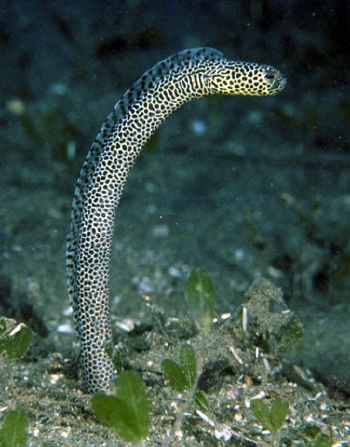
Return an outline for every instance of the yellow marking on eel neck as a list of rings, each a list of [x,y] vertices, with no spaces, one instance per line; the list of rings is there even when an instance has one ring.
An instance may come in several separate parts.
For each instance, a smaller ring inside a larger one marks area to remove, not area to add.
[[[109,277],[111,250],[115,214],[128,174],[144,144],[165,118],[182,105],[194,99],[216,94],[264,96],[273,95],[281,91],[286,86],[286,79],[280,72],[271,66],[254,63],[227,60],[220,51],[205,47],[184,50],[165,59],[146,72],[141,77],[122,97],[116,104],[112,113],[108,116],[90,149],[79,176],[77,183],[72,207],[70,231],[67,243],[67,263],[68,291],[73,308],[76,327],[81,345],[81,360],[85,390],[92,393],[112,388],[115,372],[112,363],[105,350],[105,344],[112,341],[112,335],[109,305]]]

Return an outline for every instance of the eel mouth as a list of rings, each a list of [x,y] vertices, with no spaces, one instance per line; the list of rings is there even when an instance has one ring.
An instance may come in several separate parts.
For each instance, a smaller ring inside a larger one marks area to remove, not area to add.
[[[284,89],[286,87],[287,83],[287,78],[281,73],[279,73],[276,77],[276,78],[273,84],[272,88],[275,89],[275,93],[277,93]]]

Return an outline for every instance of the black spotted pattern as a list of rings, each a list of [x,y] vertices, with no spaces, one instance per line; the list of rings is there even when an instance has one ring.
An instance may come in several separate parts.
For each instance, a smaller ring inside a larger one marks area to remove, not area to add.
[[[92,393],[112,388],[115,374],[113,366],[105,351],[105,343],[112,340],[109,304],[109,275],[111,248],[115,214],[129,172],[136,158],[146,141],[166,117],[183,104],[194,99],[215,94],[240,95],[274,95],[284,88],[286,81],[280,72],[272,67],[252,63],[227,61],[221,52],[211,48],[197,48],[182,51],[158,63],[144,74],[123,96],[116,104],[113,112],[107,117],[88,154],[77,182],[71,214],[71,225],[67,243],[67,261],[68,291],[73,308],[76,327],[81,345],[81,359],[85,391]]]

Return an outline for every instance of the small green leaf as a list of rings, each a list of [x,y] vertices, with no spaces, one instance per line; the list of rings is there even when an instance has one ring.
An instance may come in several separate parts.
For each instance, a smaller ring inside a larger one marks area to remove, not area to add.
[[[6,318],[1,318],[0,323],[1,330],[0,333],[0,355],[2,355],[11,358],[18,358],[22,356],[27,350],[31,342],[32,336],[32,330],[27,326],[23,323],[17,323],[15,320]]]
[[[317,437],[321,430],[319,427],[315,426],[308,425],[305,430],[305,434],[308,438],[313,439],[314,439]]]
[[[92,410],[101,422],[116,431],[118,435],[128,442],[137,443],[141,442],[148,435],[149,415],[148,401],[144,384],[141,378],[135,373],[131,371],[124,371],[119,376],[117,380],[117,389],[116,396],[108,396],[104,394],[98,394],[92,397],[91,402]]]
[[[215,304],[215,291],[210,277],[204,268],[198,268],[193,270],[189,278],[186,289],[185,296],[190,313],[196,322],[205,332],[209,332],[210,327],[214,316]]]
[[[250,401],[250,405],[253,413],[265,429],[271,431],[269,432],[273,432],[273,428],[271,424],[270,413],[270,411],[266,404],[260,399],[254,399]]]
[[[130,371],[123,371],[120,375],[117,381],[117,389],[116,393],[117,397],[126,401],[134,413],[142,432],[146,434],[142,437],[146,437],[148,432],[149,418],[148,400],[145,386],[140,376],[134,372]]]
[[[196,359],[195,352],[192,346],[184,343],[181,347],[179,357],[180,367],[182,371],[186,378],[187,386],[190,388],[194,386],[196,382],[197,372]]]
[[[292,348],[303,338],[304,334],[304,328],[302,323],[296,320],[292,320],[288,326],[282,328],[279,334],[278,334],[276,342],[277,346],[277,353],[282,353],[282,354],[287,352]]]
[[[289,405],[287,401],[277,397],[274,401],[271,410],[271,425],[272,427],[274,432],[275,432],[281,428],[285,421],[289,411]]]
[[[120,437],[129,442],[136,443],[140,442],[143,438],[141,435],[139,427],[131,408],[126,401],[119,399],[114,396],[109,396],[102,394],[97,394],[91,399],[92,410],[101,422],[105,425],[115,430]]]
[[[314,443],[315,447],[331,447],[333,442],[331,437],[322,433],[317,437],[315,444]]]
[[[177,391],[182,392],[186,390],[189,385],[186,377],[177,363],[170,359],[164,359],[161,364],[161,368],[163,372],[165,379],[169,381],[171,387]]]
[[[7,412],[0,430],[0,447],[25,447],[26,445],[28,434],[28,427],[29,421],[27,411],[18,405],[15,410],[10,410]]]
[[[202,392],[201,390],[197,389],[196,388],[195,397],[196,404],[202,412],[209,416],[212,414],[209,404],[206,398]]]
[[[121,409],[121,413],[124,413],[128,411],[125,407],[127,407],[127,403],[111,395],[107,395],[103,393],[100,393],[93,396],[91,400],[91,408],[93,412],[103,424],[111,428],[115,428],[118,424],[118,420],[120,419],[120,414],[119,407],[124,407]],[[122,420],[124,417],[122,414]]]
[[[289,409],[288,402],[278,397],[273,402],[271,410],[269,410],[268,406],[260,399],[255,399],[251,400],[251,408],[253,413],[266,430],[268,430],[272,433],[274,433],[281,428],[284,423],[288,413]]]

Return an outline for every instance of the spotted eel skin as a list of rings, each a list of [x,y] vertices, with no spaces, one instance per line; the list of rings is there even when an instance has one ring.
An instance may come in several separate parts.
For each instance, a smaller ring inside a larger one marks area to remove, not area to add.
[[[286,78],[273,67],[256,63],[228,61],[220,51],[205,47],[183,50],[158,63],[144,74],[121,98],[116,104],[112,113],[108,116],[94,142],[83,165],[77,183],[72,207],[70,231],[67,242],[67,263],[68,291],[73,308],[77,332],[81,343],[81,362],[83,373],[84,388],[87,392],[92,393],[113,388],[115,373],[112,363],[105,351],[105,344],[112,341],[112,335],[109,306],[109,275],[111,250],[115,213],[128,175],[138,154],[147,140],[166,117],[182,105],[194,99],[216,94],[264,96],[277,94],[286,86]]]

